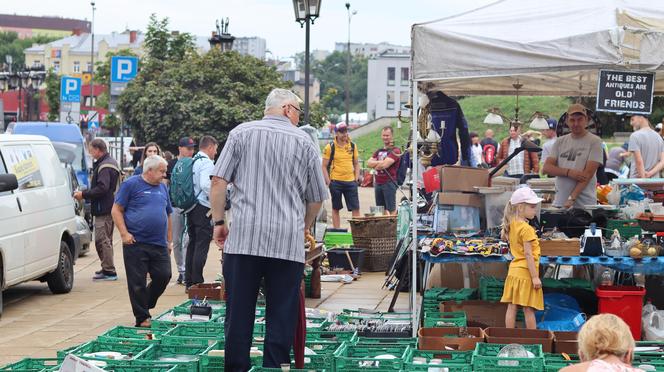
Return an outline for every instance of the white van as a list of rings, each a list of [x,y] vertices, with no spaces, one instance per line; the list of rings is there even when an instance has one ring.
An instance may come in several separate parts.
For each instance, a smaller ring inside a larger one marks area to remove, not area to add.
[[[72,290],[74,278],[73,265],[80,249],[80,241],[77,236],[74,203],[64,169],[60,164],[59,159],[49,139],[42,136],[0,134],[0,315],[2,311],[2,290],[9,287],[31,280],[46,281],[52,293],[67,293]]]

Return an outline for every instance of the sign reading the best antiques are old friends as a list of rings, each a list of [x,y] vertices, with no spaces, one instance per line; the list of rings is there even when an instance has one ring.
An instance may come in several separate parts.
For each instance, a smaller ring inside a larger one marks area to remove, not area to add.
[[[596,110],[621,113],[644,114],[650,114],[652,111],[655,73],[649,72],[616,71],[606,70],[600,70],[598,80],[597,101]]]

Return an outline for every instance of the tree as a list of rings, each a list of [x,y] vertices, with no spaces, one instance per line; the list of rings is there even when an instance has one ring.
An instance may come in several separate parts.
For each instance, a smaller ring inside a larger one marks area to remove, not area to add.
[[[330,101],[328,106],[330,113],[339,114],[345,113],[345,90],[347,59],[347,54],[336,51],[322,61],[313,63],[313,69],[314,75],[321,81],[321,91],[326,92],[333,88],[337,93]],[[366,112],[367,81],[367,59],[363,57],[354,55],[351,61],[350,98],[350,110],[356,112]]]
[[[60,83],[61,85],[60,77],[51,69],[48,70],[45,80],[46,88],[45,92],[45,96],[47,103],[49,107],[48,118],[49,121],[58,121],[60,104]]]
[[[242,122],[258,119],[263,115],[265,97],[275,87],[287,88],[289,84],[282,81],[280,74],[272,67],[268,67],[259,59],[249,56],[242,56],[235,52],[223,52],[213,49],[202,56],[195,54],[185,55],[181,61],[166,60],[157,62],[161,65],[161,71],[157,73],[153,68],[154,59],[148,59],[136,78],[121,95],[118,108],[126,122],[131,126],[134,135],[140,142],[154,141],[167,148],[174,149],[178,139],[184,136],[199,137],[208,133],[224,143],[230,130]]]
[[[0,58],[2,58],[0,64],[5,63],[5,56],[10,55],[12,58],[12,62],[11,66],[14,71],[22,68],[25,66],[25,59],[24,50],[30,47],[34,44],[44,44],[58,39],[58,37],[39,35],[29,38],[19,39],[17,32],[0,32]]]

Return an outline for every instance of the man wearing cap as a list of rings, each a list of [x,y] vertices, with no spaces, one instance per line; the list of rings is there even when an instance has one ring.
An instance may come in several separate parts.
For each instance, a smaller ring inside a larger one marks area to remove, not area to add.
[[[589,118],[586,108],[580,104],[571,104],[567,112],[567,124],[570,129],[570,133],[556,139],[544,164],[543,173],[555,178],[556,194],[553,206],[569,208],[573,207],[582,208],[586,205],[597,205],[596,188],[596,171],[603,162],[602,140],[587,130]]]
[[[546,119],[548,125],[548,129],[543,130],[542,132],[546,139],[546,142],[542,145],[541,162],[544,163],[551,152],[551,148],[555,142],[557,138],[557,122],[554,118]]]
[[[353,217],[360,217],[360,209],[358,193],[358,186],[361,182],[358,155],[358,151],[355,145],[349,138],[347,125],[343,122],[335,125],[335,138],[333,143],[326,145],[323,155],[322,168],[325,181],[329,188],[332,201],[332,212],[333,228],[340,228],[340,211],[343,207],[342,200],[342,195],[345,201],[347,209],[352,212]]]
[[[628,151],[634,156],[630,166],[630,178],[647,178],[658,177],[660,171],[664,166],[664,142],[659,134],[653,130],[648,119],[641,115],[635,115],[631,117],[630,122],[634,130],[629,139]]]
[[[184,286],[186,249],[188,242],[188,234],[185,233],[185,223],[183,210],[179,208],[173,207],[173,212],[171,217],[173,240],[173,251],[175,260],[179,274],[176,283]],[[170,161],[168,164],[166,177],[169,181],[174,167],[179,159],[193,157],[196,144],[194,140],[190,137],[184,137],[179,140],[178,147],[178,156]]]

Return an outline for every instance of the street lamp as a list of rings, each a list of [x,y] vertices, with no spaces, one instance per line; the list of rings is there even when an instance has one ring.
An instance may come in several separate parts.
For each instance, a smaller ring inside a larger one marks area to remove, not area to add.
[[[0,91],[4,92],[4,91],[12,89],[18,89],[18,103],[16,119],[18,121],[23,121],[25,118],[24,109],[23,90],[26,89],[26,100],[28,103],[28,113],[30,113],[30,94],[39,89],[39,88],[45,79],[45,70],[43,65],[23,69],[18,71],[0,72]],[[28,114],[28,121],[30,118]]]
[[[228,33],[229,18],[221,19],[221,26],[219,20],[216,21],[216,31],[213,31],[210,39],[208,39],[210,44],[211,48],[215,48],[219,49],[223,52],[232,50],[233,43],[235,39],[235,37]]]
[[[315,19],[319,17],[320,9],[322,0],[293,0],[294,9],[296,21],[303,27],[306,25],[305,36],[305,81],[304,114],[304,123],[309,125],[309,100],[310,76],[310,53],[309,49],[310,43],[310,23],[313,24]]]
[[[89,94],[90,98],[90,102],[89,107],[94,107],[93,94],[93,87],[94,65],[94,50],[95,46],[94,41],[94,19],[96,7],[95,6],[95,1],[91,1],[90,6],[91,4],[92,10],[91,35],[91,56],[90,54],[91,62],[89,74],[90,76],[90,92]]]
[[[349,1],[345,5],[348,15],[348,26],[347,59],[346,79],[345,90],[345,119],[346,125],[349,125],[350,98],[350,89],[351,63],[350,36],[351,17],[357,13],[356,9],[351,12]]]

